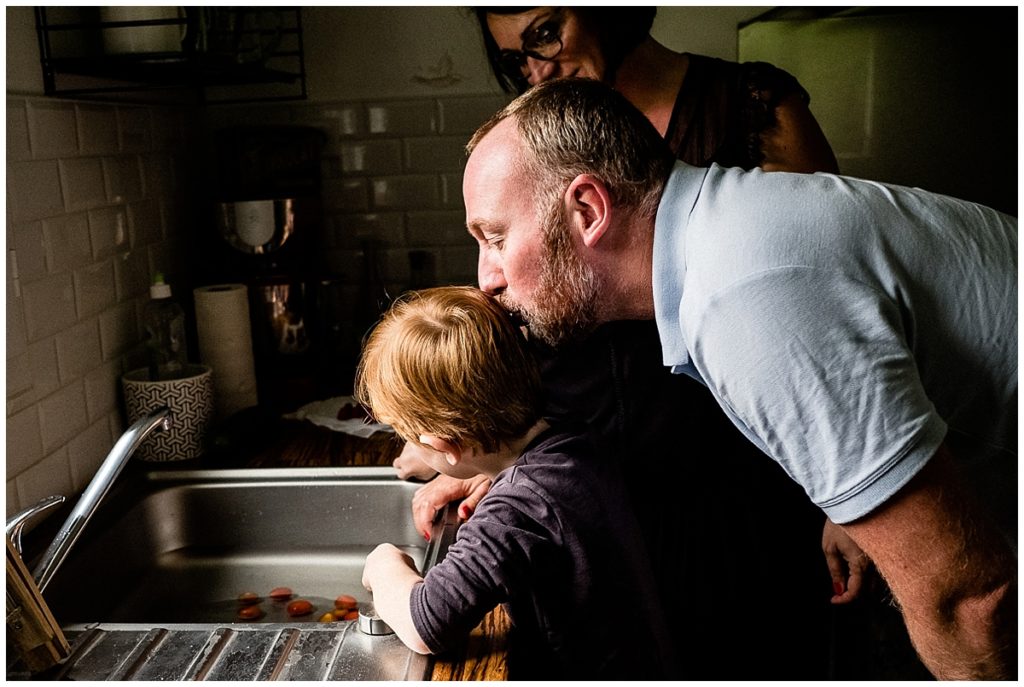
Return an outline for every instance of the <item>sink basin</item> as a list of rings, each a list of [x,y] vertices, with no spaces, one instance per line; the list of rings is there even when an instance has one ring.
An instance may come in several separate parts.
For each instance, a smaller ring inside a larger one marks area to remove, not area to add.
[[[154,471],[128,475],[112,490],[44,594],[53,614],[73,644],[71,656],[57,677],[73,679],[429,679],[429,659],[407,650],[394,635],[364,635],[355,621],[317,622],[341,593],[353,596],[364,606],[371,600],[360,581],[365,556],[380,542],[392,542],[411,556],[423,572],[441,559],[458,526],[454,511],[443,514],[428,546],[413,527],[409,503],[418,485],[397,479],[392,468],[356,468]],[[285,602],[268,598],[271,589],[288,586],[297,598],[309,600],[316,610],[299,618],[288,615]],[[245,591],[262,597],[258,620],[240,620],[238,596]]]

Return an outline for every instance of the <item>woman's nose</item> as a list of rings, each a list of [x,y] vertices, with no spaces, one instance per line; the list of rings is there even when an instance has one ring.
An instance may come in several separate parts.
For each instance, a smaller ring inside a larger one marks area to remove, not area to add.
[[[481,290],[490,295],[494,296],[503,292],[507,286],[503,272],[495,260],[488,257],[489,250],[483,249],[479,252],[478,263],[478,283]]]
[[[526,58],[527,82],[532,86],[551,79],[556,76],[557,66],[555,62],[550,60],[541,60],[527,56]]]

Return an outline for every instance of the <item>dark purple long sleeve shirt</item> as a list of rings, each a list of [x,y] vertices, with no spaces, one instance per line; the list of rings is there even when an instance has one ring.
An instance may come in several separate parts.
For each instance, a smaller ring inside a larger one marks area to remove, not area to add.
[[[471,518],[463,524],[444,561],[431,569],[410,595],[412,619],[423,641],[436,654],[460,642],[494,606],[504,602],[512,620],[516,662],[509,676],[515,679],[600,678],[653,679],[671,677],[668,636],[641,535],[612,462],[597,456],[597,449],[582,435],[549,430],[535,438],[512,467],[500,473]]]

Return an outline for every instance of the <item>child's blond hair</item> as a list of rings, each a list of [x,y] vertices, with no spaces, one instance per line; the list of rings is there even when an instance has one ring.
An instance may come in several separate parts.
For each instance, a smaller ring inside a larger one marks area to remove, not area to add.
[[[525,434],[540,417],[543,396],[538,366],[521,332],[501,306],[477,288],[451,286],[409,292],[395,302],[368,337],[356,375],[355,396],[379,421],[391,425],[404,440],[418,442],[421,434],[433,435],[464,447],[478,447],[489,453]]]

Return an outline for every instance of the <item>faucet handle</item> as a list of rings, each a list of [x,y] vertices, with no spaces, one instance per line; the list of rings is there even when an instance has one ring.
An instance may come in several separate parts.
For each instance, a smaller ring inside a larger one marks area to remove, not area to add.
[[[21,538],[24,527],[27,523],[38,515],[42,514],[59,505],[65,501],[65,497],[61,495],[51,495],[41,499],[35,504],[19,512],[6,521],[5,534],[10,537],[19,555],[23,554]]]

